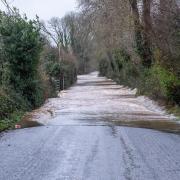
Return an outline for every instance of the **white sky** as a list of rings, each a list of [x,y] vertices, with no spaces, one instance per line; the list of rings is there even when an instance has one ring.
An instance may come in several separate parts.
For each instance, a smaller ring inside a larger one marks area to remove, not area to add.
[[[10,5],[13,6],[17,7],[20,11],[21,14],[26,13],[27,17],[31,19],[34,19],[36,15],[36,14],[41,18],[39,19],[48,20],[52,18],[50,17],[62,17],[67,13],[71,11],[76,10],[77,5],[76,0],[7,0],[7,2],[10,2]],[[4,7],[1,1],[0,4],[0,9],[4,11]]]

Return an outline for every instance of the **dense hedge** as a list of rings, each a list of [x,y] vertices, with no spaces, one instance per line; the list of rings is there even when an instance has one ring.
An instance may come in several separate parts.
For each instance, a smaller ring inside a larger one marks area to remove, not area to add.
[[[10,121],[14,122],[17,118],[20,118],[20,113],[31,109],[41,105],[45,99],[44,95],[45,91],[45,84],[42,79],[38,70],[39,66],[39,62],[41,53],[43,49],[44,41],[41,35],[38,20],[30,21],[26,17],[22,17],[17,11],[10,13],[0,12],[0,77],[0,130],[11,125]]]
[[[43,45],[43,40],[40,34],[40,30],[38,26],[38,21],[29,21],[25,18],[23,18],[17,13],[12,15],[8,15],[2,12],[0,19],[1,20],[0,27],[1,41],[2,51],[1,53],[3,64],[6,64],[7,68],[6,72],[3,72],[2,86],[5,84],[12,88],[18,93],[25,99],[29,102],[32,107],[36,107],[42,103],[42,89],[40,83],[40,79],[37,71],[38,67],[39,60]]]
[[[61,60],[58,54],[58,48],[51,46],[51,44],[41,32],[41,26],[38,19],[34,20],[28,20],[25,15],[23,18],[15,8],[11,12],[6,13],[4,12],[0,12],[0,131],[12,125],[20,119],[23,114],[23,112],[31,110],[41,105],[47,98],[56,96],[57,94],[57,84],[57,80],[61,80],[63,74],[64,83],[63,81],[64,88],[68,88],[75,82],[77,76],[76,71],[75,57],[70,52],[64,53],[65,59]]]

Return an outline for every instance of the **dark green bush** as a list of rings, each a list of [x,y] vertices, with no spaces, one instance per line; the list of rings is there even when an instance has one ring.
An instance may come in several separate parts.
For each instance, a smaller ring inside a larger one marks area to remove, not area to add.
[[[8,117],[9,114],[13,113],[16,109],[17,108],[15,103],[10,97],[6,96],[1,96],[0,94],[0,119],[2,119],[6,117]]]
[[[39,65],[40,55],[42,50],[43,44],[43,40],[41,36],[38,20],[33,21],[29,20],[25,17],[21,17],[18,12],[10,13],[0,12],[0,39],[1,43],[0,54],[0,131],[12,125],[18,119],[22,116],[23,112],[39,106],[44,102],[45,98],[44,99],[45,88],[42,81],[38,71]]]
[[[18,12],[11,14],[7,14],[1,11],[0,18],[0,24],[1,46],[1,55],[2,63],[1,74],[2,72],[1,86],[6,88],[13,89],[15,93],[19,95],[20,99],[24,99],[31,107],[35,107],[40,105],[43,101],[43,92],[38,73],[38,66],[43,44],[43,40],[40,33],[39,24],[38,20],[36,21],[28,21],[25,16],[23,19]]]
[[[171,72],[170,72],[164,68],[159,66],[155,66],[152,68],[152,72],[151,74],[157,77],[159,83],[161,88],[160,91],[163,93],[164,97],[174,102],[175,103],[179,103],[179,96],[180,96],[178,88],[180,85],[180,80]]]

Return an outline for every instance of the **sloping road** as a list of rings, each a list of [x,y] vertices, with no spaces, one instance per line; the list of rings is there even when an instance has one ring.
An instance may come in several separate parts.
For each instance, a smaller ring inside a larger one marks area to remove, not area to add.
[[[151,102],[135,97],[135,93],[104,78],[97,77],[96,73],[88,75],[80,76],[77,85],[62,94],[60,98],[52,99],[44,106],[50,106],[54,108],[54,113],[53,117],[45,121],[39,117],[39,121],[45,124],[45,126],[12,131],[2,134],[0,138],[0,180],[180,180],[180,135],[167,133],[154,130],[138,128],[123,127],[115,125],[117,120],[121,120],[125,121],[130,120],[161,120],[166,121],[170,117],[166,115],[157,107],[152,105]]]

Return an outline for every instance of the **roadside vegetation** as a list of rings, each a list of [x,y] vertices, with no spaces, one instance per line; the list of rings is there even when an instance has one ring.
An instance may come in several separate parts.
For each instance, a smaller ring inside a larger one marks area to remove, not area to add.
[[[5,3],[7,8],[7,12],[0,12],[0,131],[13,127],[19,121],[20,121],[25,112],[29,111],[42,105],[45,101],[48,98],[57,96],[57,92],[71,86],[77,80],[77,60],[70,45],[72,39],[68,39],[65,50],[63,46],[63,42],[58,42],[59,47],[57,48],[44,30],[44,26],[38,17],[34,20],[29,20],[26,16],[22,16],[16,8],[10,8],[8,4]],[[63,37],[69,33],[68,31],[64,32],[60,29]],[[58,23],[59,27],[63,21],[59,21]]]
[[[176,0],[162,0],[158,1],[154,0],[110,0],[101,1],[97,0],[93,1],[79,0],[79,3],[84,21],[84,28],[89,29],[89,35],[91,36],[92,46],[89,51],[94,48],[93,57],[98,60],[100,75],[108,77],[123,85],[138,89],[138,94],[146,95],[166,105],[170,110],[179,114],[180,96],[180,3]]]
[[[23,113],[18,113],[21,111],[29,110],[42,104],[44,100],[43,93],[43,87],[39,72],[38,71],[38,67],[40,55],[43,47],[43,39],[40,34],[40,30],[38,24],[38,20],[28,21],[26,17],[21,17],[16,9],[14,9],[13,12],[6,13],[1,11],[0,18],[0,26],[1,44],[0,61],[1,59],[0,74],[0,120],[5,119],[1,123],[1,129],[7,128],[9,126],[11,119],[14,121]]]

